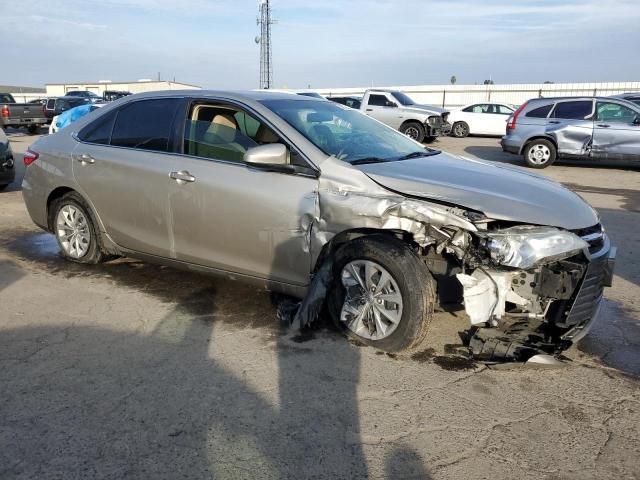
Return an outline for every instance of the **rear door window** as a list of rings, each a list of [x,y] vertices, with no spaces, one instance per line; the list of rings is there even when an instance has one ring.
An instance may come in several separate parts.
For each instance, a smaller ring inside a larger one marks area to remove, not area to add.
[[[548,104],[543,106],[535,108],[525,114],[526,117],[537,118],[546,118],[551,110],[553,106],[553,104]]]
[[[552,116],[558,119],[565,119],[584,120],[591,116],[593,112],[593,101],[568,101],[566,102],[561,102],[557,103]]]
[[[155,99],[137,101],[119,109],[114,126],[110,144],[116,146],[165,152],[169,151],[173,123],[179,104],[179,99]]]

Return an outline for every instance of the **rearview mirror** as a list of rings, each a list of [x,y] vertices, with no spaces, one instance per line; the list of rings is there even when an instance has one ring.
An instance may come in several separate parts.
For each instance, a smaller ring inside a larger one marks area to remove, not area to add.
[[[288,151],[285,145],[278,143],[273,143],[254,147],[247,150],[244,155],[244,160],[247,165],[262,169],[271,170],[286,171],[290,170],[290,164]]]

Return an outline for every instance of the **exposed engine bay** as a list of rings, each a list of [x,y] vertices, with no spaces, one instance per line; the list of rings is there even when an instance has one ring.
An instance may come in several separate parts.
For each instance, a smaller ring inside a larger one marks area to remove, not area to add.
[[[319,196],[321,217],[316,220],[309,240],[312,252],[322,245],[322,251],[312,283],[293,320],[296,325],[302,327],[317,317],[332,280],[330,247],[333,242],[348,240],[343,232],[354,226],[351,235],[365,235],[368,229],[384,230],[412,243],[436,280],[439,303],[463,303],[471,325],[464,335],[470,352],[475,359],[489,362],[512,361],[525,361],[537,354],[557,355],[582,337],[587,331],[599,308],[604,286],[610,286],[615,252],[600,224],[578,231],[545,226],[525,225],[486,218],[482,213],[416,199],[391,195],[385,190],[379,197],[354,191],[334,190],[327,183]]]

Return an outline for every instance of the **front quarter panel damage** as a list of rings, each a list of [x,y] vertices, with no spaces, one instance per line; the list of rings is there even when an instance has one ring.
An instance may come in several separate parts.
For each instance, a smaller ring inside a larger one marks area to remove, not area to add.
[[[349,231],[388,231],[409,236],[416,245],[423,248],[432,245],[438,245],[440,249],[455,252],[462,256],[466,246],[468,233],[477,230],[474,224],[462,217],[462,210],[433,203],[407,198],[384,189],[358,170],[332,157],[323,163],[318,195],[318,216],[309,232],[312,255],[312,264],[317,266],[308,291],[294,319],[295,325],[302,327],[313,321],[317,316],[331,281],[331,268],[325,268],[331,260],[330,254],[325,258],[319,258],[321,252],[328,253],[326,247],[336,236]]]

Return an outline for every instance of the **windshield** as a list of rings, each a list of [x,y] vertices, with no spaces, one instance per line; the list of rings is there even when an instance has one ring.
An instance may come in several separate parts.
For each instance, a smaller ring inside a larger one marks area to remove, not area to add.
[[[407,95],[402,92],[397,91],[393,91],[392,94],[402,105],[406,106],[411,105],[415,105],[416,103]]]
[[[326,154],[351,163],[369,163],[399,160],[412,157],[433,155],[441,152],[426,148],[402,134],[374,120],[354,109],[331,102],[315,100],[266,100],[261,103],[283,119]]]

